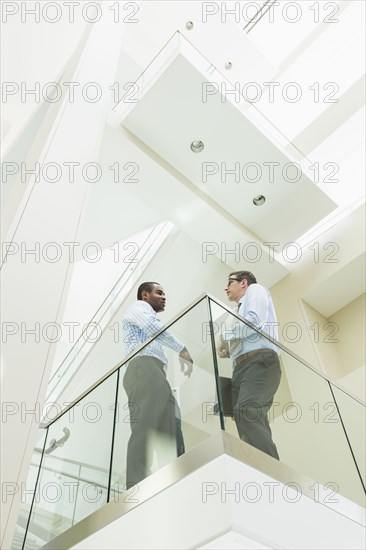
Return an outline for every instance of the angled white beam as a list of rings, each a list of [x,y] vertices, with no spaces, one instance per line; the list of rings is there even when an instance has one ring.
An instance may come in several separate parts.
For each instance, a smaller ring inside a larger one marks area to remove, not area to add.
[[[113,83],[118,62],[124,26],[116,24],[111,17],[104,16],[93,27],[72,79],[82,85],[96,81],[103,93],[99,100],[93,103],[80,96],[73,103],[66,98],[50,131],[38,161],[42,167],[48,163],[57,163],[61,172],[60,180],[52,184],[42,172],[39,181],[33,175],[11,226],[6,241],[12,241],[12,247],[3,265],[2,284],[5,291],[2,309],[3,329],[14,332],[3,346],[3,384],[2,397],[8,414],[3,423],[2,436],[2,479],[11,484],[15,491],[25,481],[39,419],[37,408],[43,401],[51,366],[49,359],[52,354],[52,329],[46,337],[42,330],[47,324],[57,321],[63,299],[63,294],[72,265],[69,250],[63,243],[77,241],[78,228],[89,185],[80,175],[82,167],[87,163],[96,161],[100,140],[111,95],[107,88]],[[10,548],[18,511],[22,496],[20,489],[13,498],[11,489],[2,505],[2,548]],[[64,163],[80,162],[75,181],[71,183]],[[58,250],[56,258],[62,250],[58,261],[51,262],[47,259]],[[24,255],[26,249],[36,249],[36,254]],[[46,248],[50,242],[55,243],[53,250]],[[26,410],[36,410],[36,414],[26,414]],[[30,329],[35,329],[35,334],[25,333]],[[105,2],[103,10],[109,9]]]

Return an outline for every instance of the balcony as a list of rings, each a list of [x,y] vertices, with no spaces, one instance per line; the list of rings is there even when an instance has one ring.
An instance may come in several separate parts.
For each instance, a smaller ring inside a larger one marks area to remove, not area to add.
[[[51,421],[41,426],[39,440],[34,453],[14,541],[13,548],[100,548],[102,543],[109,548],[222,547],[259,548],[362,548],[362,525],[364,498],[364,452],[360,445],[361,421],[365,418],[363,404],[346,393],[265,333],[257,331],[212,296],[203,295],[137,350],[114,367],[101,379]],[[193,374],[188,378],[181,372],[177,353],[168,350],[168,379],[180,407],[186,453],[177,458],[176,449],[160,434],[152,434],[148,442],[153,458],[151,474],[132,488],[126,490],[126,454],[133,415],[123,385],[123,377],[127,363],[140,354],[157,338],[163,338],[167,330],[186,345],[194,360]],[[232,377],[231,360],[219,358],[215,349],[218,335],[234,325],[241,330],[252,330],[254,337],[267,339],[269,348],[275,346],[280,355],[282,376],[269,416],[270,427],[280,456],[279,461],[239,439],[233,417],[225,416],[220,377]],[[146,522],[145,530],[138,529],[135,522]],[[268,524],[263,528],[263,513]],[[311,521],[311,529],[303,521]]]

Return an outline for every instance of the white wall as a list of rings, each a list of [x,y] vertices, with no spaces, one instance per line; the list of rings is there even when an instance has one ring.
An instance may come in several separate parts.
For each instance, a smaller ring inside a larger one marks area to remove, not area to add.
[[[291,273],[285,278],[271,287],[271,291],[280,324],[280,340],[291,350],[322,372],[327,369],[324,373],[331,377],[337,378],[347,373],[348,366],[342,367],[343,360],[338,347],[336,353],[339,357],[338,361],[334,359],[334,366],[329,365],[328,360],[333,364],[334,354],[331,350],[335,350],[338,344],[329,344],[323,341],[331,334],[331,328],[324,329],[323,320],[338,323],[341,331],[333,338],[338,338],[341,332],[347,331],[344,337],[345,341],[353,331],[358,334],[360,324],[358,312],[356,320],[352,315],[339,317],[339,321],[331,315],[326,317],[324,313],[318,308],[315,313],[306,303],[308,296],[313,295],[319,287],[327,298],[327,305],[338,302],[338,297],[334,295],[333,287],[327,288],[327,280],[332,278],[339,270],[345,269],[363,252],[364,244],[362,239],[354,238],[354,235],[361,234],[364,223],[364,213],[361,206],[350,216],[341,221],[334,227],[326,231],[316,239],[316,243],[310,243],[303,248],[301,260],[291,265]],[[338,247],[338,253],[333,257],[334,262],[328,263],[326,256],[326,246],[331,242],[335,242]],[[313,323],[319,323],[319,342],[315,342]],[[351,285],[352,269],[344,275],[350,278],[342,283],[347,286]],[[356,344],[362,355],[361,339]],[[317,246],[320,251],[319,258],[314,251]],[[325,354],[323,360],[321,354],[331,353],[328,359]],[[342,286],[336,292],[342,294]]]
[[[365,334],[365,294],[362,294],[346,306],[339,310],[327,319],[331,322],[340,330],[335,337],[340,341],[336,344],[337,352],[343,365],[342,377],[364,367],[365,367],[365,349],[362,345]],[[349,284],[353,284],[350,280]]]
[[[346,391],[359,398],[360,400],[365,401],[366,374],[366,370],[364,366],[362,366],[341,378],[338,381],[341,387],[343,387]]]
[[[344,371],[344,366],[338,351],[339,335],[339,331],[338,324],[332,323],[325,317],[315,309],[308,305],[305,301],[301,301],[300,303],[306,322],[308,335],[317,358],[320,370],[324,375],[332,380],[336,380],[341,376]]]
[[[21,337],[21,327],[33,328],[37,322],[42,327],[58,319],[68,272],[71,268],[67,255],[63,254],[58,262],[53,263],[28,257],[26,262],[20,254],[10,257],[4,265],[2,284],[8,289],[2,305],[3,320],[14,323],[19,332],[3,349],[3,400],[13,407],[12,414],[4,419],[2,434],[2,478],[8,482],[19,486],[26,477],[40,415],[28,414],[25,419],[21,412],[25,408],[34,410],[35,405],[42,403],[49,375],[50,363],[47,358],[51,352],[49,342],[43,337],[37,342],[34,336]],[[64,171],[60,182],[51,185],[42,179],[38,184],[31,178],[27,195],[21,202],[6,239],[19,245],[27,243],[28,249],[39,241],[41,249],[48,242],[62,243],[75,241],[87,188],[85,180],[71,185]],[[76,156],[81,164],[96,158],[101,133],[109,100],[94,104],[79,101],[64,103],[50,132],[45,146],[39,159],[40,163],[57,162],[62,166]],[[100,84],[108,86],[113,79],[118,56],[121,33],[114,24],[110,29],[102,24],[92,32],[76,70],[78,81],[83,82],[99,79]],[[2,534],[4,547],[9,548],[22,494],[20,490],[14,497],[7,495],[2,507]],[[104,63],[105,56],[109,58],[109,64]],[[110,41],[104,41],[107,34]]]

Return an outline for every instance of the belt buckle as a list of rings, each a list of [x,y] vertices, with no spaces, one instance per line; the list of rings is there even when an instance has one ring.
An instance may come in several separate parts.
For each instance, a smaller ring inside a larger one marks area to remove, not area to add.
[[[235,367],[239,364],[240,360],[244,360],[248,358],[261,352],[260,348],[259,350],[253,350],[240,355],[235,361]]]

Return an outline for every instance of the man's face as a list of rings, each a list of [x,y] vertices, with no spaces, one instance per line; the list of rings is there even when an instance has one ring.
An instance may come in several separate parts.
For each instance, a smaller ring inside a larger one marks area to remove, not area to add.
[[[238,281],[234,276],[229,277],[228,283],[226,287],[225,286],[225,291],[227,295],[229,301],[233,301],[238,302],[245,293],[248,286],[247,280]]]
[[[157,313],[165,310],[166,299],[165,294],[163,288],[159,285],[154,285],[151,292],[143,292],[142,295],[143,300],[147,301],[151,306]]]

